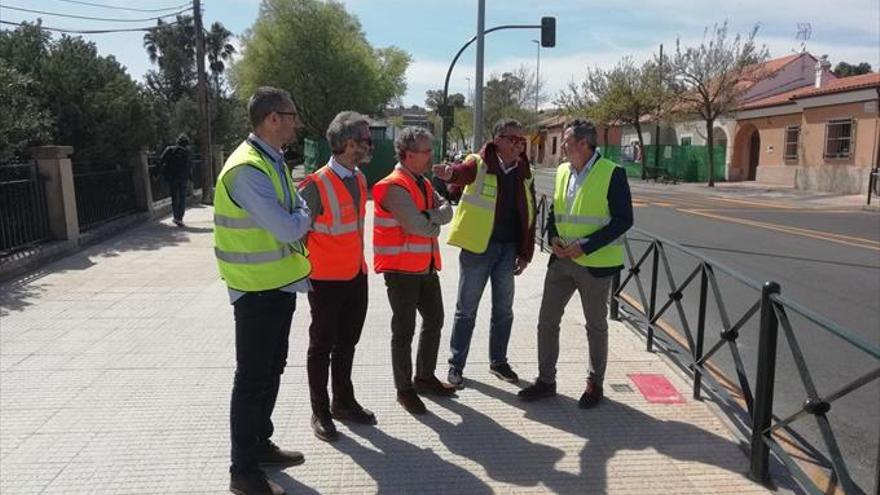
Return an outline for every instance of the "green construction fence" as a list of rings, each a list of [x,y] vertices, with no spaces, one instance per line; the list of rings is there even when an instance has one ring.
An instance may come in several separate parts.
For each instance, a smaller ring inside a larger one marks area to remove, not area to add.
[[[708,182],[708,147],[704,146],[654,145],[646,145],[644,152],[647,167],[655,167],[655,153],[660,152],[659,168],[667,175],[675,178],[683,182]],[[626,168],[628,177],[642,177],[642,167],[640,162],[635,162],[623,155],[624,147],[611,145],[600,147],[604,156]],[[720,182],[725,180],[725,172],[726,150],[724,146],[716,146],[713,151],[715,166],[715,180]]]

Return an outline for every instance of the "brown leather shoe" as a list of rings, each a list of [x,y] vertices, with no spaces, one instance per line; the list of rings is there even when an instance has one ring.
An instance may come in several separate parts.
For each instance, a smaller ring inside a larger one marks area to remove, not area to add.
[[[229,489],[233,494],[240,495],[285,495],[285,491],[281,486],[270,480],[260,471],[255,472],[232,474]]]
[[[299,465],[305,461],[304,456],[301,452],[284,450],[279,447],[270,440],[267,440],[261,448],[258,458],[258,462],[261,467],[287,467]]]
[[[426,414],[427,410],[424,404],[417,394],[415,390],[411,389],[397,392],[397,402],[401,404],[409,413],[416,415]]]
[[[416,377],[413,382],[414,389],[418,394],[427,395],[434,395],[442,397],[451,397],[456,395],[456,389],[452,385],[448,385],[442,382],[434,376],[426,379]]]
[[[588,379],[586,388],[579,400],[578,406],[583,409],[589,409],[595,407],[600,402],[603,397],[603,389],[601,385],[597,385],[592,379]]]

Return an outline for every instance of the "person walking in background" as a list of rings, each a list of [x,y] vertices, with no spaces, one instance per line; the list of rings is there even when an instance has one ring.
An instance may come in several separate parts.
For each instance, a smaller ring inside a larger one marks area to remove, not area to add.
[[[460,247],[460,279],[450,346],[448,381],[457,387],[464,385],[463,373],[471,342],[478,306],[487,282],[492,281],[492,311],[489,335],[490,372],[504,381],[515,383],[519,380],[506,359],[513,321],[514,277],[524,271],[533,257],[535,238],[535,196],[533,178],[528,161],[524,153],[525,145],[520,122],[504,118],[494,126],[493,140],[485,145],[479,154],[468,155],[461,165],[438,165],[434,171],[440,178],[465,188],[453,218],[448,243]]]
[[[163,177],[169,185],[173,217],[173,223],[179,227],[184,227],[183,219],[186,207],[186,201],[191,174],[190,153],[188,149],[189,141],[185,134],[181,134],[177,139],[176,144],[165,148],[160,157],[160,164]]]
[[[368,299],[367,268],[364,256],[364,233],[365,207],[368,193],[365,175],[357,167],[370,161],[373,147],[367,117],[355,112],[346,111],[338,114],[329,125],[326,134],[332,154],[328,164],[308,176],[300,185],[301,194],[310,208],[313,225],[306,241],[314,268],[310,277],[314,289],[309,294],[312,320],[309,330],[307,365],[312,411],[311,424],[316,437],[325,441],[334,441],[339,437],[333,419],[371,425],[376,423],[376,416],[356,401],[351,377],[355,348],[360,338],[367,311]],[[332,405],[327,389],[332,367]]]
[[[375,217],[373,235],[375,273],[383,273],[392,312],[391,329],[392,333],[391,346],[393,372],[398,402],[411,414],[425,414],[426,408],[418,393],[448,397],[454,395],[455,389],[442,383],[434,376],[444,315],[442,295],[438,274],[441,268],[441,257],[437,240],[442,226],[452,219],[452,207],[433,188],[430,182],[424,176],[431,168],[433,136],[427,130],[417,127],[407,127],[401,131],[395,141],[399,162],[391,173],[373,186],[373,193]],[[416,312],[423,318],[417,353],[415,378],[413,379],[411,343],[415,332]]]
[[[597,150],[597,134],[595,126],[589,121],[577,119],[567,124],[563,136],[563,148],[569,161],[558,166],[556,177],[554,199],[547,218],[552,252],[545,279],[538,324],[538,349],[539,375],[535,383],[519,392],[520,399],[530,401],[556,395],[556,365],[558,360],[560,324],[565,307],[576,290],[579,294],[583,310],[589,351],[587,358],[587,382],[578,407],[591,409],[601,401],[608,354],[608,325],[606,320],[612,277],[624,267],[624,250],[622,237],[633,224],[632,202],[625,169],[605,158]]]
[[[221,276],[228,286],[229,298],[234,307],[236,368],[230,408],[231,440],[230,491],[236,494],[278,495],[284,493],[282,488],[268,479],[259,468],[267,466],[292,466],[305,462],[301,452],[282,450],[270,440],[274,430],[271,419],[287,357],[290,328],[296,304],[296,292],[307,292],[310,286],[307,278],[312,268],[302,241],[309,229],[310,219],[307,207],[298,196],[281,151],[284,145],[296,140],[297,110],[288,92],[276,88],[262,87],[249,99],[248,110],[253,131],[227,159],[218,177],[214,201],[215,253]]]

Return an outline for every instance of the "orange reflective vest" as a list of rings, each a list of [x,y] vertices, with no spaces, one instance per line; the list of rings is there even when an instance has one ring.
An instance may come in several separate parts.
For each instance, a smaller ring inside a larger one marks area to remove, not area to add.
[[[433,190],[430,181],[425,180],[426,197],[422,193],[414,178],[408,173],[396,168],[393,172],[373,186],[374,214],[373,240],[374,254],[374,269],[376,273],[389,272],[404,272],[419,273],[427,271],[432,265],[438,272],[441,268],[441,260],[437,238],[417,235],[406,232],[393,215],[381,206],[389,188],[393,186],[400,186],[408,192],[417,209],[423,211],[434,209]]]
[[[355,170],[360,192],[359,207],[355,207],[354,200],[343,182],[328,164],[306,177],[300,187],[302,189],[311,182],[315,182],[323,208],[322,213],[315,218],[312,228],[307,237],[307,248],[315,254],[309,258],[312,264],[310,279],[344,281],[351,280],[360,273],[366,273],[367,269],[363,252],[363,237],[366,201],[368,192],[365,177],[360,171]]]

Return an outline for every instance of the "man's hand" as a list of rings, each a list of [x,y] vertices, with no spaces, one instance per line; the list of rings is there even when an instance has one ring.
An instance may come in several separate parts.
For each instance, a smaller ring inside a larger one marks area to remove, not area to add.
[[[567,257],[565,254],[565,249],[566,247],[562,241],[559,237],[553,237],[550,242],[551,242],[551,248],[553,255],[559,258],[563,258]]]
[[[575,240],[563,249],[563,253],[565,254],[565,257],[576,258],[584,254],[582,247],[579,241]]]
[[[452,166],[444,163],[442,164],[436,164],[432,166],[432,170],[435,176],[439,177],[442,181],[448,181],[452,179],[453,174],[453,170]]]
[[[516,262],[514,273],[515,276],[520,275],[525,270],[529,263],[529,261],[527,261],[523,258],[519,257],[517,257]]]

